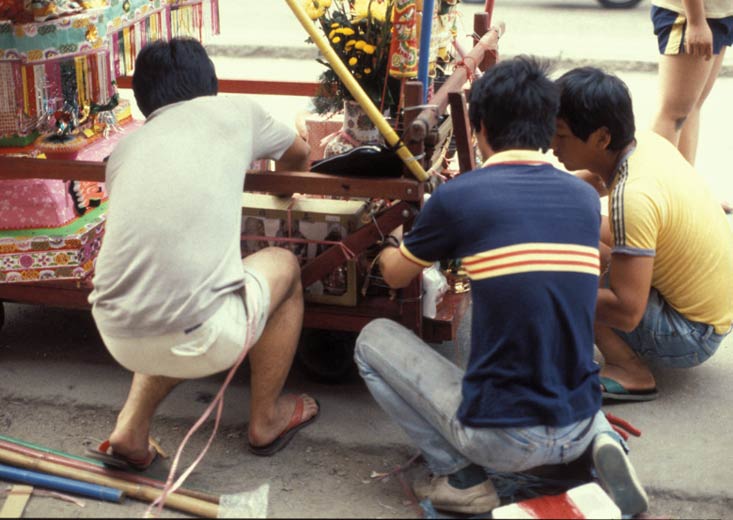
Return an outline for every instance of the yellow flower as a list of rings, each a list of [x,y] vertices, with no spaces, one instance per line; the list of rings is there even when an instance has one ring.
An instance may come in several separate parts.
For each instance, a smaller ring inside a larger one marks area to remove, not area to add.
[[[350,28],[337,28],[339,29],[334,29],[330,31],[329,35],[329,39],[333,39],[335,35],[338,35],[351,36],[355,34],[354,30]]]
[[[391,0],[356,0],[354,7],[354,12],[357,19],[369,18],[370,14],[373,19],[382,22],[386,21],[386,12],[388,7],[391,3]]]
[[[376,50],[376,46],[374,45],[369,44],[365,44],[362,49],[366,54],[373,55]]]
[[[371,74],[372,70],[371,68],[367,67],[368,68],[364,68],[364,73],[367,74]]]
[[[348,64],[353,67],[354,66],[358,63],[358,59],[355,57],[353,57],[349,59]]]
[[[316,20],[325,14],[327,8],[331,5],[331,0],[304,0],[302,4],[307,14],[311,20]]]
[[[341,41],[341,37],[337,36],[333,38],[332,37],[331,41],[336,44],[340,43]]]

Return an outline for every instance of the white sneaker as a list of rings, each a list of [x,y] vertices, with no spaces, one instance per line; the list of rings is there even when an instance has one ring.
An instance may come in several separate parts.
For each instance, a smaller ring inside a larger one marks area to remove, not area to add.
[[[648,497],[622,447],[612,436],[606,433],[601,433],[594,438],[592,449],[592,455],[593,463],[601,485],[624,515],[635,515],[647,511],[648,507]]]
[[[465,489],[460,489],[452,486],[448,481],[448,476],[435,476],[428,482],[414,484],[413,488],[418,499],[428,498],[436,509],[466,514],[478,514],[487,513],[499,506],[500,500],[493,485],[490,480]]]

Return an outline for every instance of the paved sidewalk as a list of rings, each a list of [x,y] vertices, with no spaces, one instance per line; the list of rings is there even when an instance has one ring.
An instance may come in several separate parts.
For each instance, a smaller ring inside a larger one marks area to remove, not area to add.
[[[560,0],[556,3],[552,0],[496,0],[493,23],[503,21],[506,25],[506,32],[500,42],[500,53],[505,56],[520,54],[532,54],[550,59],[562,68],[591,64],[605,66],[612,70],[648,72],[656,71],[658,55],[650,21],[648,0],[635,9],[625,10],[607,10],[600,8],[595,0]],[[206,47],[212,55],[229,57],[311,59],[319,56],[315,45],[306,42],[307,34],[284,0],[270,0],[263,2],[252,0],[220,0],[222,34],[213,38]],[[461,4],[460,10],[462,21],[458,37],[467,49],[471,41],[466,37],[472,30],[474,13],[482,11],[484,6],[476,4]],[[721,75],[733,77],[733,53],[728,52]]]

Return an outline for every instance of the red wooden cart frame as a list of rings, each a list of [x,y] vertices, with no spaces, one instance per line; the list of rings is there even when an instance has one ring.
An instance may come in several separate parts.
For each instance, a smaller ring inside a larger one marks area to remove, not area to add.
[[[421,207],[428,183],[416,180],[408,171],[402,178],[359,178],[307,172],[255,172],[247,172],[244,190],[286,195],[294,192],[329,196],[374,198],[392,201],[391,205],[367,224],[345,238],[344,243],[354,254],[359,255],[378,242],[385,235],[401,225],[408,229]],[[499,37],[504,28],[490,28],[490,13],[477,13],[474,22],[476,45],[437,92],[428,106],[420,111],[405,111],[404,132],[402,138],[415,157],[421,157],[427,171],[444,143],[454,133],[461,172],[475,167],[463,87],[477,70],[484,70],[496,63]],[[439,305],[436,317],[432,319],[422,317],[422,291],[419,276],[393,300],[388,295],[364,297],[353,307],[307,303],[303,326],[307,328],[357,332],[373,319],[380,317],[390,318],[406,326],[428,342],[455,340],[460,321],[469,306],[469,293],[447,293]],[[88,296],[91,291],[91,276],[81,280],[49,281],[0,284],[0,326],[2,326],[2,301],[69,308],[89,309]],[[51,179],[104,182],[104,163],[74,160],[44,160],[0,155],[0,179],[46,178]],[[228,93],[305,96],[314,96],[318,83],[236,80],[221,79],[219,83],[219,92]],[[305,287],[322,278],[347,260],[340,246],[332,246],[302,268],[302,280]],[[407,82],[405,106],[421,106],[422,83]],[[119,88],[130,88],[130,78],[118,78]],[[442,119],[450,105],[451,117]]]

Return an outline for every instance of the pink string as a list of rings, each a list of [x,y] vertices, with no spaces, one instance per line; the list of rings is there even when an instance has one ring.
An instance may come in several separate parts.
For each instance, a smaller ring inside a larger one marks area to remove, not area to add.
[[[339,246],[346,259],[349,260],[355,259],[357,255],[345,244],[339,241],[314,240],[288,237],[273,237],[261,235],[241,235],[240,240],[264,240],[274,242],[294,243],[303,244],[334,245]]]
[[[218,429],[223,408],[224,394],[236,371],[242,363],[251,347],[255,332],[255,318],[258,314],[256,307],[247,319],[247,334],[242,352],[230,370],[225,380],[216,396],[201,416],[188,432],[181,443],[172,462],[171,468],[161,495],[147,507],[144,517],[151,517],[153,509],[157,509],[155,515],[161,514],[168,496],[180,488],[206,454],[212,443]],[[174,483],[173,481],[184,447],[192,436],[209,417],[215,406],[217,407],[214,428],[206,444],[194,461],[181,475]]]

